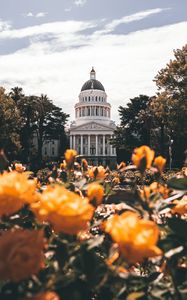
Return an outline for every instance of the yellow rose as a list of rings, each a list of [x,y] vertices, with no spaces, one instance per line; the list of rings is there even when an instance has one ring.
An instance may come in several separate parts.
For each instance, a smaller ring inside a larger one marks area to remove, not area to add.
[[[172,203],[175,204],[175,207],[172,208],[171,211],[173,214],[177,214],[182,215],[187,214],[187,196],[184,196],[183,199],[179,200],[176,200]]]
[[[154,222],[145,220],[140,220],[137,214],[132,212],[125,212],[121,215],[115,215],[106,221],[104,224],[105,231],[110,234],[112,238],[118,245],[121,253],[127,261],[131,264],[144,261],[144,259],[151,257],[157,256],[162,254],[162,251],[156,246],[159,236],[159,231],[157,226]]]
[[[97,167],[93,167],[89,169],[88,170],[88,174],[90,178],[94,178],[98,180],[100,179],[104,179],[105,178],[107,174],[106,175],[106,170],[103,166],[99,166]]]
[[[86,198],[82,198],[78,195],[70,191],[59,185],[50,186],[41,194],[41,198],[39,202],[31,205],[31,208],[36,215],[38,219],[42,221],[46,221],[50,223],[56,232],[63,232],[67,234],[76,234],[83,230],[87,229],[88,223],[91,219],[93,215],[94,211],[94,207],[89,204],[89,200]]]
[[[77,151],[73,149],[67,149],[65,153],[65,160],[68,168],[72,168],[74,164],[76,156],[77,156]]]
[[[37,231],[35,230],[24,230],[18,229],[14,231],[7,231],[3,232],[0,236],[0,280],[9,280],[14,282],[18,282],[29,277],[34,274],[37,274],[44,265],[43,260],[43,249],[44,245],[43,232],[42,230]]]
[[[154,161],[154,165],[156,166],[160,173],[162,173],[164,169],[166,163],[166,159],[161,156],[157,156],[159,157],[156,157]]]
[[[16,212],[23,207],[24,204],[29,203],[30,203],[36,200],[36,184],[34,180],[28,180],[28,178],[29,174],[27,172],[21,173],[19,173],[15,171],[8,173],[4,173],[0,175],[0,216],[1,218],[4,214],[8,216]]]
[[[93,184],[89,184],[88,187],[87,191],[87,195],[90,201],[95,201],[97,205],[101,204],[103,199],[104,193],[104,189],[101,185],[96,183],[91,183]]]
[[[145,171],[146,167],[148,170],[151,166],[152,162],[154,158],[154,154],[155,154],[153,150],[152,150],[147,146],[142,146],[138,148],[135,148],[133,153],[132,156],[132,160],[134,164],[138,168],[142,171]]]

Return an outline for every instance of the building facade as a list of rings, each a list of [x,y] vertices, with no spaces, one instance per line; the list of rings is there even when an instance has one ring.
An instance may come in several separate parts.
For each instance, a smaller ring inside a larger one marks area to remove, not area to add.
[[[76,150],[78,154],[86,158],[89,164],[100,165],[98,164],[106,165],[110,165],[116,162],[116,151],[114,147],[110,143],[110,139],[112,138],[114,131],[116,127],[114,122],[111,119],[111,105],[107,101],[107,95],[103,86],[96,78],[96,71],[92,68],[90,75],[90,79],[83,84],[81,91],[79,95],[79,102],[75,104],[75,121],[71,123],[70,130],[70,147]]]

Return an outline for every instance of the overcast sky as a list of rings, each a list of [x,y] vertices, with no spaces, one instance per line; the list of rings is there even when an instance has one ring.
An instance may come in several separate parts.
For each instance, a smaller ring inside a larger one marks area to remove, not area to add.
[[[74,117],[74,105],[77,101],[80,90],[84,82],[89,79],[89,74],[91,67],[95,67],[97,79],[101,81],[104,86],[108,96],[108,100],[112,106],[112,116],[118,123],[118,107],[127,103],[129,99],[140,94],[154,95],[157,89],[153,80],[158,71],[173,57],[173,49],[180,48],[187,42],[187,0],[0,0],[0,85],[5,87],[9,91],[10,87],[21,86],[26,94],[46,94],[67,113],[71,114],[71,121]]]

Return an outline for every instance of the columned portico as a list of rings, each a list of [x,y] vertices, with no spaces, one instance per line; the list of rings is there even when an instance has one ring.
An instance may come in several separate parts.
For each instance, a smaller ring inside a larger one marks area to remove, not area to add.
[[[90,74],[90,79],[84,84],[81,90],[79,97],[79,102],[75,104],[75,121],[71,123],[70,130],[70,147],[76,149],[79,155],[86,158],[90,164],[104,164],[109,165],[116,162],[116,154],[115,150],[110,143],[111,138],[116,127],[114,122],[110,119],[111,111],[111,105],[107,101],[107,96],[103,86],[96,78],[96,74],[93,68]]]

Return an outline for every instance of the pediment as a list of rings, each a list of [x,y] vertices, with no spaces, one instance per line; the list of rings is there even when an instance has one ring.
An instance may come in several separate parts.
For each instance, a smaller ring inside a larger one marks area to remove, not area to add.
[[[75,131],[73,130],[86,131],[93,131],[91,130],[95,131],[100,130],[98,131],[114,130],[114,128],[112,128],[112,127],[101,124],[94,122],[89,122],[91,123],[82,124],[84,125],[77,126],[71,129],[71,130]]]

